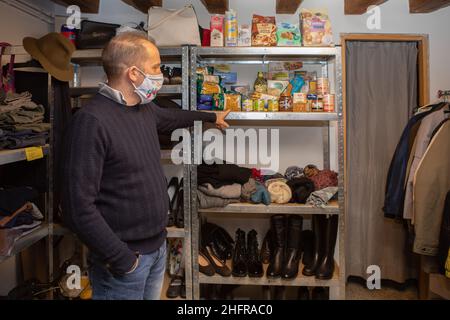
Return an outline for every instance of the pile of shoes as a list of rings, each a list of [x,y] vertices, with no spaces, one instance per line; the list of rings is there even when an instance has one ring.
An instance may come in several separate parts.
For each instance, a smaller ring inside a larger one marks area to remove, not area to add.
[[[169,206],[169,211],[168,215],[169,215],[167,227],[171,227],[175,226],[178,228],[184,228],[184,205],[183,178],[179,181],[178,177],[173,177],[169,182],[168,186]]]
[[[202,225],[201,240],[198,259],[199,265],[199,271],[205,275],[212,276],[216,273],[226,277],[231,276],[231,271],[225,262],[232,257],[233,248],[234,242],[230,235],[223,228],[211,223],[205,223]]]
[[[299,270],[300,260],[305,265],[301,273],[306,276],[314,276],[318,279],[324,280],[328,280],[332,278],[335,266],[334,259],[334,253],[337,236],[338,222],[338,215],[328,217],[324,215],[313,215],[313,230],[302,230],[302,224],[303,220],[301,216],[294,216],[276,215],[271,217],[271,228],[264,239],[261,251],[261,258],[264,263],[269,262],[269,266],[267,270],[267,277],[272,278],[276,278],[281,277],[285,279],[292,279],[297,277]]]
[[[161,71],[163,75],[164,79],[163,85],[178,85],[182,84],[182,69],[178,67],[174,67],[172,68],[168,66],[162,65],[161,67]]]

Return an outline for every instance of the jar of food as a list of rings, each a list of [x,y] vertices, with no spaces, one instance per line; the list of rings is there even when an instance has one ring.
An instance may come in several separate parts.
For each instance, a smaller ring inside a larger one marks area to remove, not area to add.
[[[269,100],[268,103],[268,111],[271,112],[278,112],[279,110],[279,101],[275,99],[271,100]]]
[[[253,111],[258,112],[264,112],[265,110],[265,101],[261,99],[257,99],[253,100]]]

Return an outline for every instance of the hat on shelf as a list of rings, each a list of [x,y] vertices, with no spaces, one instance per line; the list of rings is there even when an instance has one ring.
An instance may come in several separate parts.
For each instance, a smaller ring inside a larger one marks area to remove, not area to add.
[[[61,81],[69,81],[73,79],[73,67],[71,64],[71,57],[76,48],[67,38],[58,33],[50,33],[38,39],[30,37],[25,37],[23,40],[23,45],[25,49],[34,59],[38,60],[44,69],[55,78]]]

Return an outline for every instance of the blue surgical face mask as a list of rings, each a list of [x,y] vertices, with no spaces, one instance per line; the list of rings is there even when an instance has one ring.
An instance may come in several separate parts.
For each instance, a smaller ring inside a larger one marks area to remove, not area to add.
[[[151,75],[146,74],[141,70],[137,68],[138,71],[144,76],[144,80],[141,85],[137,87],[133,82],[132,84],[135,89],[135,93],[139,96],[141,100],[141,104],[146,104],[151,102],[156,96],[158,92],[162,87],[164,79],[163,74]]]

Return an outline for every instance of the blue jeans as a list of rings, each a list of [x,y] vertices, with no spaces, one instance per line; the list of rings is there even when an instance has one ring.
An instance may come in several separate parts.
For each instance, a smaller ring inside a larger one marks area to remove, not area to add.
[[[115,276],[101,264],[94,262],[91,263],[89,271],[90,281],[93,292],[93,300],[159,300],[163,284],[166,262],[166,241],[158,250],[149,254],[140,256],[139,264],[134,272],[121,276]]]

